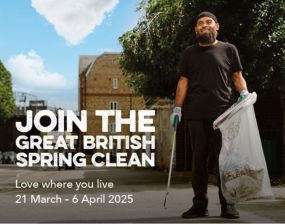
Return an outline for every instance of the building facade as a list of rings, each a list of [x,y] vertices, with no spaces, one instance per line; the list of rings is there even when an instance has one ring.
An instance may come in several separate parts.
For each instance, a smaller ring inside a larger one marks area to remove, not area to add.
[[[129,110],[140,110],[144,109],[144,98],[134,93],[126,83],[118,62],[121,53],[104,53],[98,56],[80,56],[79,63],[79,111],[83,110],[87,110],[87,133],[83,133],[81,134],[94,136],[99,135],[103,135],[107,136],[115,133],[115,122],[113,117],[110,119],[107,133],[102,133],[102,122],[101,117],[95,116],[95,110],[122,110],[122,118],[129,118]],[[143,133],[130,133],[128,125],[122,125],[122,132],[115,134],[120,135],[126,135],[130,136],[135,134],[139,135]],[[81,143],[81,148],[78,150],[83,150]],[[82,142],[82,135],[81,140]]]

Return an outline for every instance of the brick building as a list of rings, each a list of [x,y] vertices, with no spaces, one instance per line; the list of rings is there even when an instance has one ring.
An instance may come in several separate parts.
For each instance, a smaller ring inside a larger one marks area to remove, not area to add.
[[[134,93],[125,82],[121,69],[119,68],[118,61],[120,53],[104,53],[97,56],[80,56],[79,63],[79,110],[87,110],[88,115],[87,132],[83,135],[109,135],[114,133],[115,129],[114,119],[109,122],[109,129],[108,133],[102,133],[101,129],[101,118],[95,116],[95,110],[122,110],[122,118],[129,118],[129,110],[137,110],[144,109],[144,101],[143,97],[135,94]],[[126,135],[139,134],[137,133],[130,133],[128,125],[122,125],[122,132],[117,134],[122,135]],[[82,146],[78,149],[82,151]]]

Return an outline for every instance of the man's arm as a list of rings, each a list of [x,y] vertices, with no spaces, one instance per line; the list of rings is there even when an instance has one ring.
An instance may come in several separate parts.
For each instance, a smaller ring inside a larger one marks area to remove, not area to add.
[[[177,125],[181,120],[182,115],[181,110],[181,108],[185,99],[187,93],[188,85],[188,78],[181,76],[178,82],[176,92],[175,104],[175,108],[174,108],[170,118],[171,119],[171,123],[174,128],[175,130],[177,126]],[[179,119],[174,119],[177,118]]]
[[[182,107],[184,101],[187,93],[188,85],[188,78],[187,78],[183,76],[181,76],[178,82],[176,91],[175,106],[178,107]]]
[[[235,88],[240,94],[242,92],[240,91],[247,90],[247,85],[245,79],[244,79],[241,71],[236,71],[238,72],[234,72],[232,77]]]

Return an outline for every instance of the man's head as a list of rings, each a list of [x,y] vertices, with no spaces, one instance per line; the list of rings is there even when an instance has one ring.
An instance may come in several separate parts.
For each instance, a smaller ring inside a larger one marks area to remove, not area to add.
[[[217,37],[219,28],[219,24],[215,15],[209,12],[203,12],[199,14],[196,19],[196,24],[195,28],[196,38],[199,43],[204,45],[211,44],[215,42]]]

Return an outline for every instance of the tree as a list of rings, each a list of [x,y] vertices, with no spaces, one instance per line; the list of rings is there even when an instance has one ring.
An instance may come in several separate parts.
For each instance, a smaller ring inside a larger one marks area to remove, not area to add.
[[[15,114],[16,107],[13,95],[12,88],[11,76],[4,66],[0,60],[0,123],[2,123],[6,120],[11,117]]]
[[[260,66],[258,66],[260,73],[264,67],[266,83],[274,89],[274,87],[277,87],[280,93],[281,106],[283,114],[283,154],[285,151],[285,25],[285,0],[270,0],[259,3],[253,12],[259,15],[256,26],[256,32],[257,36],[261,39],[260,44]],[[285,158],[283,155],[283,173],[285,173]]]
[[[181,1],[175,0],[171,0],[161,1],[153,1],[143,2],[139,10],[145,10],[146,14],[140,20],[134,29],[124,34],[119,39],[123,47],[123,54],[120,61],[121,66],[125,74],[128,74],[129,79],[129,83],[136,91],[145,95],[160,96],[170,96],[175,85],[173,82],[173,76],[176,72],[176,64],[179,57],[179,52],[182,48],[176,45],[181,42],[177,40],[177,35],[179,23],[183,21],[179,18],[184,14],[176,14],[182,7]],[[163,88],[157,88],[157,83]]]

